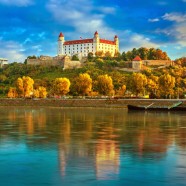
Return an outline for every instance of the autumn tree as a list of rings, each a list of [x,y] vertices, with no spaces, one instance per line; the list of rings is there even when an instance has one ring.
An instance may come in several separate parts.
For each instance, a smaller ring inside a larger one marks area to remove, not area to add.
[[[112,83],[112,78],[110,76],[106,75],[99,75],[97,79],[97,87],[100,94],[104,95],[108,95],[113,94],[114,90],[113,81]]]
[[[85,96],[85,95],[89,95],[89,94],[92,90],[92,80],[89,74],[85,73],[84,74],[80,74],[75,80],[75,85],[74,83],[75,90],[76,90],[78,94]]]
[[[24,97],[24,89],[23,82],[22,78],[18,78],[16,82],[16,88],[17,92],[20,97]]]
[[[103,51],[96,51],[95,54],[96,57],[103,57],[104,54]]]
[[[33,97],[38,98],[46,98],[47,94],[46,88],[42,86],[40,86],[36,89],[34,89],[33,93]]]
[[[150,75],[147,80],[147,84],[146,88],[149,93],[150,93],[149,97],[151,98],[155,98],[159,96],[159,91],[158,90],[159,86],[158,82],[159,78],[157,76],[151,75]]]
[[[108,51],[106,51],[104,55],[104,59],[108,59],[106,60],[111,59],[112,56],[110,52]]]
[[[28,76],[23,76],[22,78],[18,78],[16,82],[16,89],[18,93],[19,96],[22,97],[31,97],[33,93],[33,90],[34,80]]]
[[[124,95],[126,91],[126,85],[122,85],[119,89],[119,90],[116,91],[116,95],[120,96],[124,96]]]
[[[168,74],[163,74],[165,75],[161,75],[159,79],[159,87],[161,95],[166,97],[167,98],[168,96],[173,94],[174,92],[173,88],[175,87],[175,78],[172,76]]]
[[[10,87],[7,95],[8,98],[16,98],[18,95],[16,88],[12,87]]]
[[[143,94],[143,96],[146,88],[147,83],[147,79],[146,76],[140,73],[133,73],[129,80],[128,85],[128,86],[132,93],[134,93],[137,97],[139,94]]]
[[[53,86],[53,90],[54,94],[62,96],[67,94],[70,90],[69,87],[70,89],[70,83],[69,79],[65,78],[56,78],[54,81]]]

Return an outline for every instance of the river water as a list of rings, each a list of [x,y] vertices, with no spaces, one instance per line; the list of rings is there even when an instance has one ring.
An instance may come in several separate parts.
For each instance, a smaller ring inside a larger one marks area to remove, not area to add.
[[[177,186],[186,185],[186,116],[185,112],[128,112],[127,109],[91,108],[61,108],[1,107],[0,112],[0,186],[31,186],[50,185],[55,186],[86,185],[122,185],[139,186],[143,185],[158,186]]]

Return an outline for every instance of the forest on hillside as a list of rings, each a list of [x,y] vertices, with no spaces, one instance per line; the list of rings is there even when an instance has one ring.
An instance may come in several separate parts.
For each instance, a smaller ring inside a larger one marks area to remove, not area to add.
[[[57,96],[60,97],[65,95],[74,96],[100,96],[104,95],[109,96],[128,97],[133,96],[144,96],[146,95],[152,98],[176,98],[178,97],[183,98],[186,94],[186,62],[185,58],[182,58],[175,60],[175,66],[171,66],[163,69],[155,69],[147,68],[139,73],[128,73],[119,69],[125,65],[125,61],[116,61],[116,59],[105,59],[97,57],[96,58],[92,58],[86,62],[82,68],[78,69],[68,69],[64,70],[59,66],[35,66],[19,63],[11,63],[0,70],[0,93],[1,97],[8,97],[12,98],[17,97],[53,97]]]

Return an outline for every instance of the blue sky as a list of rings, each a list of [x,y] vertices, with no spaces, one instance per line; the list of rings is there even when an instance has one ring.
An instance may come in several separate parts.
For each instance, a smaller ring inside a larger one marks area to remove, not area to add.
[[[59,32],[63,32],[66,40],[85,38],[92,38],[95,31],[97,30],[102,38],[113,39],[114,35],[118,35],[120,42],[120,52],[131,50],[132,48],[147,47],[161,48],[162,50],[167,52],[169,56],[173,59],[186,56],[186,0],[106,0],[21,0],[0,0],[0,57],[8,58],[10,62],[16,61],[21,62],[29,55],[48,55],[55,56],[57,52],[57,39]]]

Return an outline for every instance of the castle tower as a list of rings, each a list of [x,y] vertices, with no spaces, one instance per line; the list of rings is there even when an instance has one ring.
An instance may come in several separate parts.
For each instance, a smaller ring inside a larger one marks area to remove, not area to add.
[[[116,49],[115,53],[119,52],[119,40],[117,35],[115,35],[114,40],[114,41],[116,45]]]
[[[141,70],[142,66],[142,61],[140,57],[138,56],[137,56],[133,59],[132,64],[132,68],[136,70]]]
[[[58,40],[58,52],[57,52],[59,57],[59,55],[64,55],[63,46],[65,40],[64,39],[64,34],[63,36],[62,31],[59,35]]]
[[[93,42],[95,43],[95,52],[98,51],[99,44],[100,40],[98,32],[96,31],[94,34]]]

